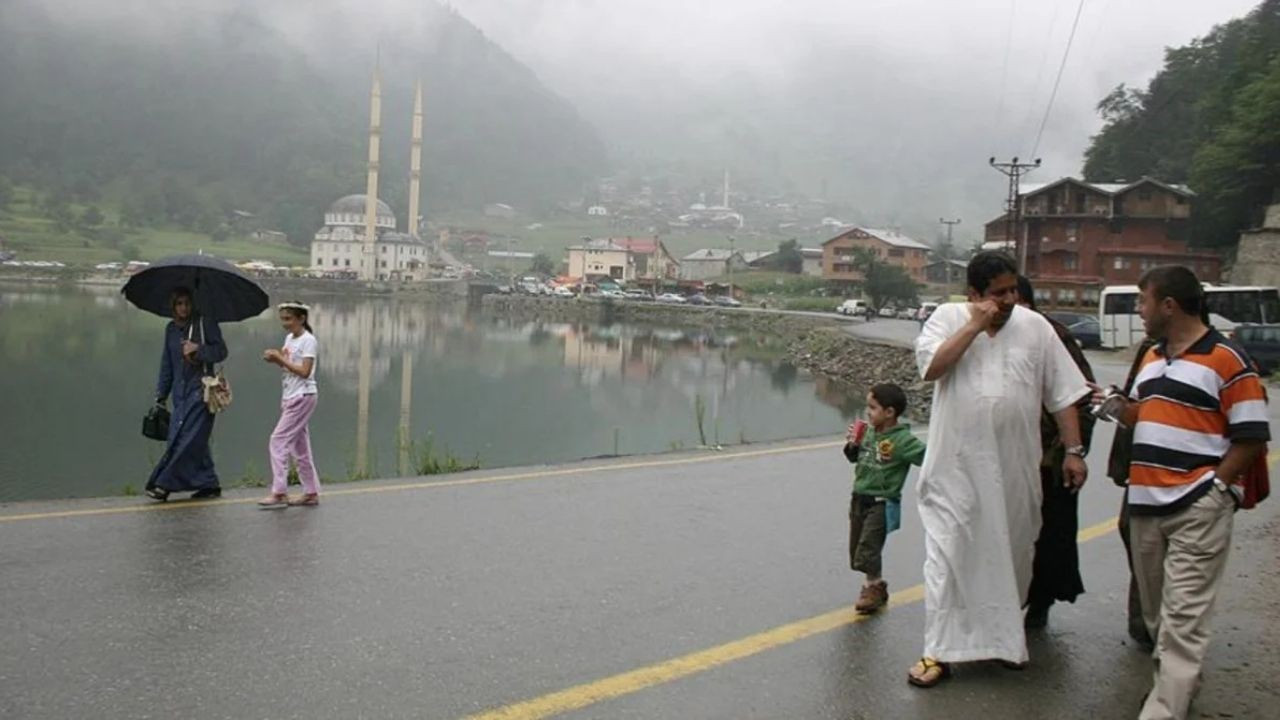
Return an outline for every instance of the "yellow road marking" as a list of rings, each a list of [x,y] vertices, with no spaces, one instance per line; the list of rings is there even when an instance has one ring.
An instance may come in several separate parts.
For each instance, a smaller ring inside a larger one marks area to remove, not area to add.
[[[686,465],[760,457],[832,448],[842,445],[844,441],[827,441],[807,444],[740,452],[712,452],[697,456],[663,460],[648,460],[476,477],[465,477],[452,480],[422,481],[327,490],[323,493],[326,498],[341,496],[466,486],[585,475],[605,472]],[[230,505],[244,505],[256,503],[258,498],[230,498],[204,501],[182,501],[101,508],[6,515],[0,515],[0,523],[78,517],[181,510]]]
[[[679,679],[822,633],[866,620],[872,616],[857,614],[853,609],[846,607],[782,626],[735,641],[606,678],[472,716],[467,720],[534,720],[583,708],[595,703],[629,694],[645,688]],[[888,606],[894,607],[919,601],[925,596],[923,584],[892,593]]]
[[[857,614],[852,608],[845,607],[813,617],[779,626],[741,639],[535,698],[469,716],[466,720],[538,720],[583,708],[599,702],[614,699],[711,669],[819,634],[865,621],[871,617]],[[1085,543],[1110,533],[1117,528],[1117,516],[1079,531],[1078,542]],[[892,593],[889,608],[920,602],[925,597],[923,584]],[[1268,458],[1280,455],[1280,450]]]

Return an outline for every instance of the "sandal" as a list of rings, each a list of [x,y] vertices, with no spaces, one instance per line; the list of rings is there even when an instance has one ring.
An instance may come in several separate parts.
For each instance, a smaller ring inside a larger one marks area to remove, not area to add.
[[[282,493],[278,494],[272,493],[257,503],[260,509],[281,509],[285,508],[290,504],[286,495]]]
[[[290,506],[300,506],[313,507],[319,505],[319,499],[318,494],[305,494],[297,498],[288,499],[287,504]]]
[[[146,496],[159,502],[163,502],[167,501],[169,495],[169,491],[159,488],[152,487],[145,490]]]
[[[939,662],[929,657],[922,657],[919,662],[909,670],[908,681],[913,686],[924,688],[934,687],[950,676],[950,669],[948,664]]]

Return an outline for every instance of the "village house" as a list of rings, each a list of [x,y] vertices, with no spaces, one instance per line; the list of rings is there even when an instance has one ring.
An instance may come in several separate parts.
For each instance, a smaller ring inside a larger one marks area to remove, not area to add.
[[[728,275],[731,266],[735,272],[745,270],[748,266],[741,252],[721,249],[701,249],[683,257],[680,261],[679,275],[681,279],[692,281],[703,281]]]
[[[1009,248],[1036,285],[1039,297],[1053,308],[1096,308],[1101,289],[1108,285],[1135,284],[1144,272],[1159,265],[1180,264],[1192,269],[1204,282],[1218,282],[1221,270],[1221,258],[1214,254],[1189,251],[1192,192],[1184,186],[1167,184],[1148,177],[1131,183],[1090,183],[1067,176],[1051,183],[1025,185],[1019,196],[1022,218],[1020,237],[1010,238],[1007,214],[986,223],[985,242]]]
[[[568,248],[568,276],[593,282],[608,279],[625,283],[636,281],[673,280],[679,277],[680,264],[657,237],[641,238],[628,237],[624,238],[592,239],[579,245]]]
[[[925,268],[930,247],[907,236],[891,230],[852,227],[823,243],[823,277],[829,281],[846,282],[861,282],[864,274],[856,268],[855,249],[862,248],[870,250],[881,263],[902,268],[912,280],[918,283],[926,283]]]
[[[967,283],[967,262],[951,259],[939,260],[928,263],[925,267],[925,281],[930,284],[939,285],[963,285]]]
[[[631,254],[626,248],[614,243],[612,239],[588,239],[582,245],[568,247],[568,273],[570,277],[592,282],[608,279],[625,283],[635,279],[635,265]]]
[[[802,265],[801,274],[816,277],[822,277],[823,271],[823,252],[822,248],[800,246],[798,250],[802,257]],[[770,270],[776,267],[777,250],[769,251],[751,251],[742,253],[744,260],[751,269]]]

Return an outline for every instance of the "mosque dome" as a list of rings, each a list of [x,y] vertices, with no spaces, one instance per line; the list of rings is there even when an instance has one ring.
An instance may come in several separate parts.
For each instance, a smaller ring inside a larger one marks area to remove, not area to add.
[[[366,194],[351,194],[343,197],[333,202],[325,213],[325,223],[329,226],[351,226],[364,227],[365,220]],[[376,221],[376,227],[393,229],[397,226],[395,216],[390,206],[379,198],[377,202]]]

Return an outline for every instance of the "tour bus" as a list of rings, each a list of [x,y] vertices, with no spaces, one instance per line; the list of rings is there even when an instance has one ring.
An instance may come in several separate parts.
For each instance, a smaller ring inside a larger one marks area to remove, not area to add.
[[[1280,322],[1280,292],[1274,287],[1213,285],[1204,283],[1211,326],[1229,336],[1237,326],[1247,324],[1264,324]],[[1099,317],[1101,340],[1103,348],[1127,348],[1141,341],[1145,334],[1144,325],[1138,313],[1138,299],[1139,289],[1135,286],[1106,286],[1101,293],[1099,304]]]

